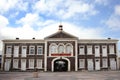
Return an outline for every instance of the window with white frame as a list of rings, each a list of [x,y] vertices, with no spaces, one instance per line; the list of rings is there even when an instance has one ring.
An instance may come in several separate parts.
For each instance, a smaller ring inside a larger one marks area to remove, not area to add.
[[[6,53],[6,57],[11,57],[12,51],[12,46],[7,46]]]
[[[14,57],[18,57],[19,55],[19,46],[14,46]]]
[[[92,45],[88,45],[87,48],[87,54],[92,54]]]
[[[84,47],[85,46],[79,46],[79,53],[80,55],[84,55],[85,54]]]
[[[52,43],[49,48],[49,52],[50,54],[53,53],[57,53],[57,45],[54,43]]]
[[[18,59],[13,59],[13,68],[18,68]]]
[[[22,57],[26,57],[27,50],[27,46],[22,46]]]
[[[102,46],[102,56],[106,57],[107,55],[107,46]]]
[[[106,58],[103,58],[102,61],[102,66],[103,68],[107,68],[108,66],[108,62]]]
[[[95,57],[99,57],[100,55],[100,47],[99,46],[95,46]]]
[[[109,45],[109,54],[114,54],[115,53],[114,49],[114,45]]]
[[[41,46],[37,46],[37,53],[38,55],[42,55],[43,53],[43,47]]]
[[[35,46],[30,46],[29,49],[29,53],[30,55],[34,55],[35,53]]]
[[[29,67],[30,69],[34,69],[34,59],[29,59]]]
[[[38,69],[42,69],[42,68],[43,64],[42,66],[43,62],[42,64],[42,59],[37,59],[37,67]]]
[[[66,45],[66,53],[73,53],[73,50],[72,45]]]
[[[79,68],[85,68],[85,59],[79,59]]]
[[[58,48],[58,53],[64,53],[64,46],[63,45],[59,45]]]

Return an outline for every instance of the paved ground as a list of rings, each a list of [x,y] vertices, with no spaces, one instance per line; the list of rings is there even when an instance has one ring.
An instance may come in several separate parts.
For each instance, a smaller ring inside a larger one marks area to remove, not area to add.
[[[33,72],[0,72],[0,80],[120,80],[120,71],[97,71],[89,72],[85,71],[83,72],[39,72],[39,78],[33,78]]]

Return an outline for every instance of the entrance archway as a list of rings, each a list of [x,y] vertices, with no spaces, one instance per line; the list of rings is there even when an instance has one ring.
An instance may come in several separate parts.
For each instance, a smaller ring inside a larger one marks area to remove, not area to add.
[[[70,65],[71,63],[70,63],[70,60],[68,58],[65,58],[65,57],[58,57],[53,59],[51,63],[51,67],[52,69],[51,69],[52,71],[59,71],[59,70],[56,70],[57,67],[56,67],[58,64],[56,64],[61,62],[66,64],[64,64],[65,68],[62,71],[70,71]],[[61,61],[59,62],[59,61]]]
[[[68,61],[63,59],[59,59],[55,61],[54,62],[54,71],[60,71],[60,72],[64,71],[68,71]]]

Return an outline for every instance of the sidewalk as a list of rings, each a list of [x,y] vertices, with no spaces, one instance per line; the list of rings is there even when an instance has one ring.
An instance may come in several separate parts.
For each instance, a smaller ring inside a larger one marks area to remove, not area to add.
[[[120,80],[120,71],[95,71],[91,72],[39,72],[39,74],[38,78],[33,78],[33,72],[0,72],[0,80]]]

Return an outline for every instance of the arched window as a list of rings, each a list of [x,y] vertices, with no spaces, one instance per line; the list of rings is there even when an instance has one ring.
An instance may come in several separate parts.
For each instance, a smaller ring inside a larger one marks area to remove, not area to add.
[[[73,53],[73,48],[72,44],[67,44],[66,47],[66,53]]]
[[[71,52],[72,48],[70,45],[67,45],[66,48],[66,53],[72,53],[72,50]]]
[[[64,45],[59,45],[58,48],[58,53],[64,53]]]
[[[51,49],[49,49],[50,53],[57,53],[57,45],[54,43],[52,43],[49,48]]]

